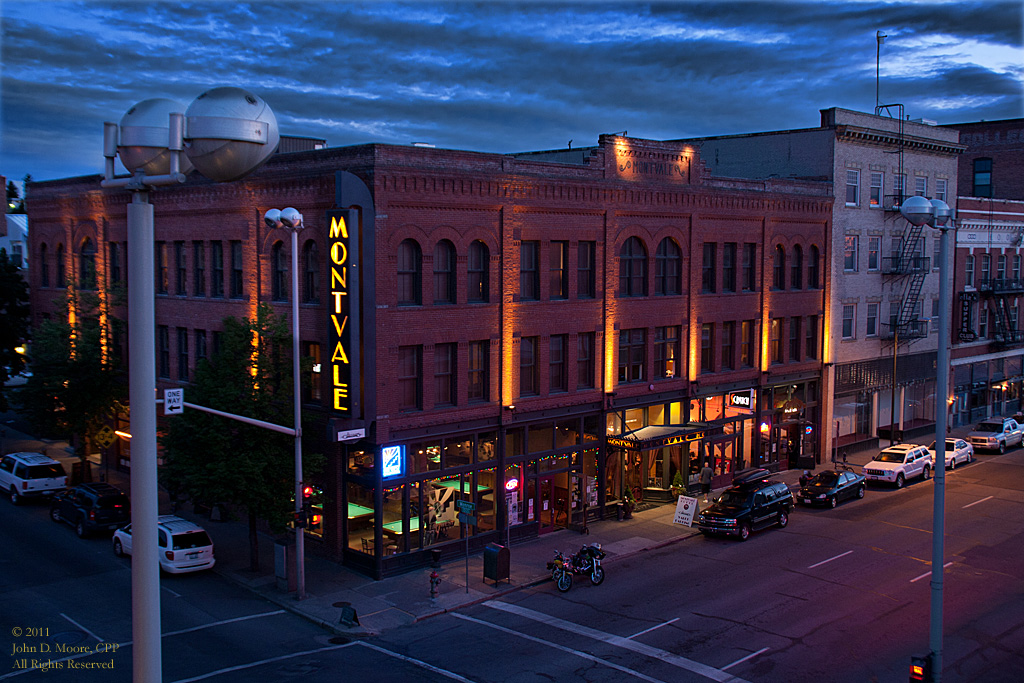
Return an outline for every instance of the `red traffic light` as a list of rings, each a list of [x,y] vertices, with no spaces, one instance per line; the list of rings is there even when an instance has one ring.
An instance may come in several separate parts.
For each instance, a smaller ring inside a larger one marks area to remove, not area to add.
[[[312,486],[304,486],[302,493],[304,499],[310,499],[313,495],[314,490]]]

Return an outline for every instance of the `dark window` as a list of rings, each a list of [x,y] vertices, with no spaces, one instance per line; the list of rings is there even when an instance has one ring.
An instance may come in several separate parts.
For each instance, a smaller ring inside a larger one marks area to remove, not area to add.
[[[178,363],[178,379],[182,381],[188,381],[189,377],[189,358],[188,329],[179,327],[177,331]]]
[[[186,288],[187,278],[185,248],[185,243],[182,241],[174,241],[174,247],[176,278],[176,295],[183,296],[187,293]]]
[[[64,246],[63,244],[58,244],[56,248],[56,271],[55,279],[57,287],[66,287],[66,270]]]
[[[702,291],[706,293],[712,293],[716,292],[716,286],[717,274],[716,270],[717,254],[717,243],[705,242],[703,246],[702,285]]]
[[[594,298],[596,294],[596,277],[595,272],[596,242],[590,241],[580,241],[578,247],[578,269],[577,298]]]
[[[158,343],[158,375],[162,378],[170,378],[169,328],[164,325],[160,325],[157,330],[158,334],[157,345]]]
[[[272,246],[271,255],[272,295],[272,300],[277,301],[287,301],[288,293],[287,281],[288,273],[285,258],[283,242],[279,241]]]
[[[549,294],[549,299],[568,299],[568,241],[552,241],[550,245],[549,260],[550,289]]]
[[[520,300],[539,300],[539,241],[522,241],[520,248]]]
[[[413,411],[420,410],[422,406],[422,375],[421,371],[422,357],[422,346],[400,346],[397,371],[399,411]]]
[[[397,302],[399,306],[421,305],[421,277],[422,259],[420,246],[415,240],[407,239],[399,244],[397,255]]]
[[[304,344],[305,350],[304,356],[310,360],[310,371],[308,375],[308,386],[304,388],[304,400],[307,402],[320,402],[322,397],[321,392],[321,347],[319,343],[313,342],[307,342]]]
[[[808,359],[818,359],[818,315],[808,316],[806,331],[805,348],[805,357]]]
[[[205,256],[205,250],[203,242],[199,241],[193,241],[193,294],[197,297],[204,297],[206,293]]]
[[[722,292],[736,292],[737,243],[725,243],[723,247],[723,253]]]
[[[783,362],[783,340],[782,342],[783,319],[779,318],[775,318],[770,321],[770,339],[771,361],[774,364]]]
[[[433,260],[434,304],[456,304],[456,272],[455,268],[456,252],[454,245],[449,240],[440,240],[435,247]]]
[[[731,370],[735,368],[735,360],[734,356],[735,352],[735,321],[722,322],[722,352],[721,365],[723,370]]]
[[[581,389],[594,387],[595,379],[595,362],[594,351],[595,333],[591,332],[587,332],[578,334],[577,355],[577,388]]]
[[[211,286],[210,288],[212,297],[220,298],[224,296],[224,274],[223,243],[220,241],[211,241],[211,266],[212,270],[211,275]]]
[[[231,298],[243,298],[243,258],[242,243],[238,241],[230,241],[231,259]],[[287,298],[287,286],[284,281],[287,277],[287,266],[284,261],[283,243],[279,242],[274,245],[273,255],[274,286],[280,285],[280,296],[274,298],[282,300]],[[283,273],[280,284],[278,283],[279,273]]]
[[[456,380],[456,343],[443,343],[435,345],[434,351],[435,363],[435,406],[451,406],[456,404],[457,397]]]
[[[167,294],[169,285],[167,244],[162,241],[155,242],[155,262],[156,292],[159,294]]]
[[[992,175],[993,167],[992,158],[979,158],[973,160],[973,196],[978,197],[993,197]]]
[[[40,246],[39,264],[41,277],[41,287],[49,287],[50,283],[48,257],[48,246],[43,242]]]
[[[489,341],[477,341],[469,343],[469,353],[468,398],[469,402],[485,402],[489,400]]]
[[[802,341],[801,332],[801,323],[802,321],[800,317],[793,317],[790,319],[789,342],[789,362],[799,362],[801,359],[801,345]]]
[[[552,335],[550,338],[550,352],[549,357],[550,379],[549,393],[564,392],[568,390],[567,371],[566,355],[567,335]]]
[[[639,382],[645,380],[646,329],[641,329],[620,330],[619,345],[618,378],[620,383]]]
[[[757,289],[756,272],[756,243],[744,243],[742,271],[742,285],[743,291],[754,291]]]
[[[679,369],[680,355],[680,339],[678,326],[657,327],[654,346],[655,374],[655,379],[668,378],[674,378],[680,375]]]
[[[775,249],[774,265],[773,272],[773,288],[777,290],[785,289],[785,249],[779,244]]]
[[[318,247],[315,241],[309,239],[304,246],[303,254],[304,272],[304,282],[303,301],[306,303],[319,303],[320,277],[320,265],[318,251]]]
[[[665,238],[659,244],[656,255],[655,295],[677,295],[681,293],[681,275],[682,269],[680,248],[672,238]]]
[[[120,282],[122,278],[121,251],[121,247],[120,243],[114,242],[110,242],[108,246],[109,248],[109,283],[112,285]]]
[[[522,337],[520,341],[520,396],[538,395],[537,354],[538,337]]]
[[[481,241],[477,240],[470,244],[468,266],[468,284],[467,301],[472,302],[489,302],[489,251],[487,245]]]
[[[753,320],[741,321],[741,356],[740,361],[741,367],[748,368],[755,365],[755,324]]]
[[[790,287],[793,289],[801,289],[803,285],[803,257],[802,248],[797,244],[794,248],[791,264]]]
[[[215,357],[219,355],[222,349],[223,332],[219,331],[213,331],[212,336],[212,357]]]
[[[809,253],[808,272],[808,287],[812,289],[819,289],[819,249],[815,246],[811,246]]]
[[[701,365],[700,372],[705,373],[714,372],[714,323],[705,323],[701,325]]]
[[[207,359],[208,355],[206,330],[195,330],[195,356],[197,367],[200,361]]]
[[[82,289],[93,290],[97,288],[96,269],[96,250],[95,246],[90,238],[86,238],[82,243],[80,255],[80,264],[79,285]]]
[[[647,296],[647,276],[646,272],[647,260],[647,252],[642,242],[637,237],[630,237],[623,245],[620,252],[619,295],[624,297]]]

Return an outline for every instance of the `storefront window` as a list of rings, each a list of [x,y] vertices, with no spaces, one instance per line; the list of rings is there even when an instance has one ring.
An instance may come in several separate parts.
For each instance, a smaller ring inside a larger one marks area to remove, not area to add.
[[[666,413],[664,404],[659,404],[648,407],[648,425],[662,425],[666,424],[665,419]]]
[[[468,465],[472,463],[472,450],[473,444],[472,439],[466,439],[449,442],[447,440],[444,447],[444,462],[445,468],[453,468]]]
[[[361,450],[349,450],[348,472],[355,475],[368,476],[372,474],[374,465],[374,455],[375,451],[367,451]]]
[[[527,522],[525,506],[525,488],[526,474],[522,464],[507,466],[505,472],[504,497],[509,528]]]
[[[484,470],[476,473],[476,511],[477,523],[474,529],[474,533],[481,533],[492,531],[496,528],[496,502],[499,498],[499,492],[496,487],[496,470]]]
[[[579,433],[578,420],[574,420],[562,421],[558,423],[555,435],[556,441],[555,448],[563,448],[573,446],[579,444]]]
[[[529,427],[529,453],[537,453],[549,451],[553,448],[553,429],[550,423],[537,425]]]
[[[620,435],[622,432],[621,413],[608,413],[606,417],[607,433],[610,436]]]
[[[506,434],[506,450],[505,457],[513,457],[525,454],[523,439],[523,428],[509,429]]]
[[[488,462],[495,459],[496,455],[497,432],[486,432],[479,435],[477,458],[479,462]]]
[[[684,424],[685,420],[683,413],[683,404],[680,402],[676,402],[669,404],[669,424]]]
[[[440,441],[432,441],[428,442],[423,442],[411,445],[407,450],[407,474],[413,474],[423,473],[441,469],[441,445]]]
[[[594,415],[590,416],[584,417],[583,424],[584,433],[583,434],[583,442],[599,440],[601,436],[600,431],[600,421],[598,416]]]
[[[350,549],[374,555],[374,512],[373,493],[372,489],[349,481],[346,488],[347,496],[347,528],[348,545]]]
[[[724,403],[724,398],[722,394],[715,396],[709,396],[701,399],[704,405],[703,416],[703,421],[709,421],[721,419],[724,415],[723,407]]]
[[[400,485],[394,488],[386,488],[383,493],[382,522],[383,526],[382,531],[383,554],[386,556],[408,551],[410,546],[415,547],[415,540],[410,544],[409,537],[416,537],[418,531],[417,518],[409,519],[409,534],[405,533],[403,495],[407,485]]]
[[[422,500],[422,506],[419,517],[419,528],[423,530],[422,537],[423,548],[459,537],[459,532],[457,526],[457,511],[455,507],[456,491],[459,485],[458,477],[451,479],[420,483],[420,493]]]

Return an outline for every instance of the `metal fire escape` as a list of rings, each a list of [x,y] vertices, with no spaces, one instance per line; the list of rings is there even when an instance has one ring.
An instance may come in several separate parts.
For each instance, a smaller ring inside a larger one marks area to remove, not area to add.
[[[995,314],[994,326],[993,345],[1002,348],[1017,346],[1024,344],[1024,332],[1018,329],[1019,321],[1013,319],[1010,308],[1010,301],[1024,294],[1024,281],[1012,278],[995,278],[978,283],[982,306],[988,306]]]

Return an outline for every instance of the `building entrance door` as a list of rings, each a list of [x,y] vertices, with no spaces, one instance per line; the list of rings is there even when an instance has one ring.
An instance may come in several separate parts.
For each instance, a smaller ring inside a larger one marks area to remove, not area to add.
[[[562,473],[538,478],[538,484],[540,501],[539,518],[539,533],[543,534],[567,527],[569,516],[568,473]]]

